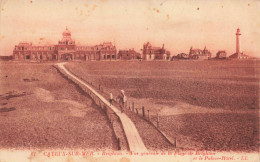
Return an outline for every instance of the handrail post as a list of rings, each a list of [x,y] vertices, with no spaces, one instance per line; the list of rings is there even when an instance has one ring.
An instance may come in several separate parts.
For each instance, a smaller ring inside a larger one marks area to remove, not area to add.
[[[145,116],[144,105],[143,107],[142,105],[142,114],[144,118]]]
[[[157,128],[159,128],[159,114],[157,112]]]

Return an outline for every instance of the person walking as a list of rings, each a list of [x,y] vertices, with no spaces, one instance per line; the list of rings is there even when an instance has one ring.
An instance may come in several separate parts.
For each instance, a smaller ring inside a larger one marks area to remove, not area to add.
[[[125,94],[123,92],[123,108],[127,107],[126,106],[127,98]]]
[[[112,91],[111,93],[110,91],[110,97],[109,101],[110,103],[110,107],[112,105],[113,97]]]
[[[117,96],[116,100],[117,99],[119,98],[119,102],[122,114],[124,111],[124,109],[126,101],[126,97],[124,91],[125,90],[121,90],[121,93]]]

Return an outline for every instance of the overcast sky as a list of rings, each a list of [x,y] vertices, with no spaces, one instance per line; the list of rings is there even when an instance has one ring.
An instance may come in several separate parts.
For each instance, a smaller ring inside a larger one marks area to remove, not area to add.
[[[104,0],[98,1],[76,0],[1,0],[0,31],[0,55],[11,55],[15,45],[22,41],[26,41],[31,42],[36,45],[53,44],[57,44],[62,37],[62,33],[67,26],[77,44],[86,45],[94,45],[106,41],[115,42],[118,49],[134,48],[139,51],[142,47],[144,42],[150,41],[155,46],[160,46],[164,43],[166,48],[174,55],[183,52],[188,53],[191,46],[203,49],[205,45],[214,55],[219,50],[226,50],[229,56],[235,52],[235,31],[239,27],[242,34],[240,38],[241,46],[242,51],[253,56],[260,56],[260,17],[260,1],[244,0],[241,1],[237,0],[184,0],[180,1],[170,0],[144,1],[116,0]]]

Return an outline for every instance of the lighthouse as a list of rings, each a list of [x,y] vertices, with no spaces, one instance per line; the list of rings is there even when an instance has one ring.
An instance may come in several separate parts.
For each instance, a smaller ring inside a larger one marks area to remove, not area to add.
[[[236,59],[248,59],[249,57],[249,56],[244,54],[244,53],[240,51],[240,42],[239,38],[241,34],[240,31],[240,30],[238,27],[235,36],[236,34],[236,53],[235,53],[230,56],[229,57],[229,58]]]
[[[240,54],[240,47],[239,36],[241,35],[240,30],[241,29],[237,28],[236,37],[236,52],[239,56]]]

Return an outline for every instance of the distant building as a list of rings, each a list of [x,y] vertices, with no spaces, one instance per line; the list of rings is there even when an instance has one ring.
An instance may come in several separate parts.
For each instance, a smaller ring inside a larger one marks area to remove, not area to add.
[[[14,60],[32,60],[36,61],[61,60],[114,60],[118,57],[116,55],[117,51],[115,46],[110,42],[105,42],[102,44],[91,46],[78,46],[76,45],[74,40],[71,39],[71,33],[66,27],[66,29],[62,34],[62,38],[56,45],[52,45],[38,46],[32,45],[32,43],[22,42],[15,46],[14,50],[13,51],[13,56]]]
[[[235,53],[230,56],[229,57],[229,58],[234,59],[248,59],[249,57],[249,56],[242,53]]]
[[[169,60],[170,58],[170,52],[168,51],[164,48],[164,43],[162,47],[155,47],[153,46],[148,42],[143,45],[143,60]]]
[[[240,30],[241,29],[237,28],[236,37],[236,53],[235,53],[230,56],[229,57],[229,58],[234,59],[247,59],[250,57],[244,54],[242,53],[244,52],[240,52],[240,43],[239,36],[241,35]]]
[[[206,45],[204,49],[205,50],[197,49],[193,49],[193,47],[190,48],[189,57],[191,59],[210,59],[211,57],[211,53],[206,47]]]
[[[178,55],[174,58],[179,59],[189,59],[189,55],[185,53],[179,53],[181,54],[176,54]]]
[[[220,50],[222,51],[218,51],[216,54],[216,57],[214,58],[219,59],[226,59],[227,58],[227,54],[225,50]]]
[[[118,55],[118,59],[124,60],[128,60],[141,59],[141,54],[137,52],[133,49],[128,49],[130,50],[119,50]]]

